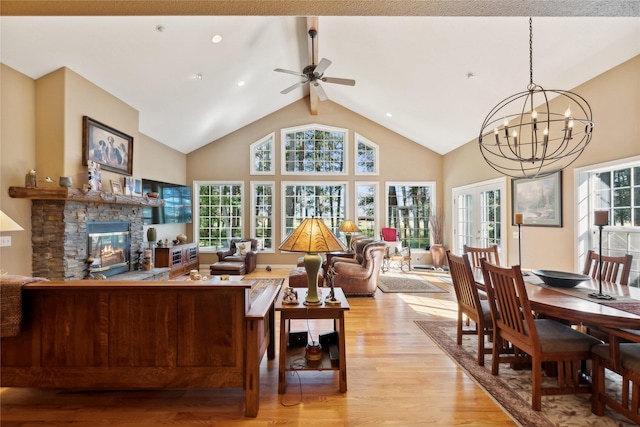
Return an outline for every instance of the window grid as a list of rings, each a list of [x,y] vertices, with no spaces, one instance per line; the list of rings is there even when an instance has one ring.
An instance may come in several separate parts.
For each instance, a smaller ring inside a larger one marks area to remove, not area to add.
[[[283,223],[283,239],[291,233],[304,219],[312,217],[321,218],[332,232],[340,237],[339,227],[345,219],[346,205],[346,184],[331,183],[324,184],[304,185],[283,183]]]
[[[273,133],[268,136],[259,141],[258,141],[251,145],[251,160],[252,158],[251,170],[252,174],[274,174],[275,171],[273,159],[274,153],[274,135]]]
[[[231,239],[243,237],[242,219],[243,215],[243,187],[241,183],[196,183],[198,195],[198,229],[199,247],[204,248],[210,248],[214,250],[229,247]]]
[[[355,173],[361,175],[378,175],[378,146],[360,135],[356,133],[355,136],[356,144],[355,169]]]
[[[260,243],[260,250],[270,251],[274,251],[273,230],[273,218],[274,214],[273,210],[274,202],[274,183],[255,183],[253,187],[254,191],[253,224],[254,229],[252,234]]]
[[[377,210],[377,186],[374,182],[370,184],[356,184],[356,224],[360,230],[358,234],[373,238],[376,238],[376,223],[375,219]]]
[[[345,155],[346,151],[346,131],[340,130],[330,130],[317,127],[303,129],[284,133],[284,163],[284,173],[320,173],[327,174],[346,173]]]
[[[481,220],[480,218],[481,224],[482,236],[480,244],[484,247],[488,247],[495,244],[499,246],[500,244],[500,224],[501,220],[500,215],[500,190],[481,192]]]
[[[388,226],[397,229],[403,246],[408,246],[412,248],[424,248],[431,245],[430,239],[429,216],[432,209],[432,196],[433,188],[431,184],[423,185],[417,185],[389,184],[387,188],[388,210]]]

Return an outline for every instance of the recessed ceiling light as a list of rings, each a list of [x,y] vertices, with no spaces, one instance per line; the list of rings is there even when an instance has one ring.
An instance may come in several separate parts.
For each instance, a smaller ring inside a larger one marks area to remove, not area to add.
[[[388,112],[385,114],[385,115],[390,118],[393,117],[392,113]]]
[[[245,81],[240,81],[236,84],[241,87],[245,85]]]
[[[211,39],[212,43],[216,44],[221,42],[222,40],[222,36],[218,34],[215,34]]]
[[[195,75],[195,79],[200,80],[202,80],[203,77],[201,73],[199,73]]]

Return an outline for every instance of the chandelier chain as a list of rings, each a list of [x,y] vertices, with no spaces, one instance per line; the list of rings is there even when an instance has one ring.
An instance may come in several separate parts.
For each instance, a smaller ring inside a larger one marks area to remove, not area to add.
[[[532,19],[530,16],[529,21],[529,51],[530,73],[530,85],[533,86],[533,58],[532,37],[533,37],[532,30]]]

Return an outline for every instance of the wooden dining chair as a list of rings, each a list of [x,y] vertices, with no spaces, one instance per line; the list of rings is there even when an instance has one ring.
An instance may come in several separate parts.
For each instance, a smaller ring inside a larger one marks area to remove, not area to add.
[[[602,256],[602,280],[608,282],[616,283],[622,285],[628,285],[629,277],[633,255],[627,254],[625,255],[616,257],[612,256]],[[599,254],[592,250],[588,250],[586,257],[585,265],[583,269],[583,274],[589,275],[597,280],[599,276]]]
[[[541,396],[546,395],[591,393],[590,383],[582,378],[581,362],[592,358],[591,348],[602,342],[562,323],[549,319],[536,319],[532,312],[520,266],[501,267],[481,259],[481,266],[491,311],[493,330],[492,374],[498,375],[500,363],[522,363],[522,351],[530,356],[532,369],[532,408],[537,411],[541,410]],[[552,362],[557,365],[557,385],[553,387],[543,387],[542,382],[543,363]],[[512,355],[498,352],[504,340],[508,341],[519,350]]]
[[[446,253],[451,277],[458,304],[457,335],[457,344],[462,346],[462,335],[477,335],[478,345],[478,365],[484,366],[485,354],[491,354],[491,348],[485,348],[485,337],[492,335],[492,322],[489,304],[487,300],[480,300],[471,265],[468,257],[464,256],[456,256],[447,249]],[[473,321],[475,325],[475,329],[463,328],[463,316],[465,316]]]
[[[493,264],[500,265],[500,262],[498,250],[498,246],[494,244],[489,247],[474,247],[463,245],[463,253],[467,254],[471,259],[473,267],[480,267],[480,259],[484,258]]]

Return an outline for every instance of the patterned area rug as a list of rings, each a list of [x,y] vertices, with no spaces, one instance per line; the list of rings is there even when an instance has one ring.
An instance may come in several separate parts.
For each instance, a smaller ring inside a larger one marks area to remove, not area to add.
[[[378,280],[378,287],[382,292],[389,293],[396,293],[400,292],[413,293],[427,293],[448,292],[447,290],[440,287],[433,281],[421,278],[408,277],[404,275],[392,275],[380,274]],[[445,283],[444,286],[448,286]]]
[[[569,427],[587,426],[594,427],[630,427],[636,425],[624,417],[607,408],[605,416],[599,417],[591,413],[590,394],[576,395],[542,396],[542,411],[536,412],[531,409],[531,370],[511,370],[507,364],[500,364],[500,373],[497,377],[491,374],[491,355],[485,356],[485,367],[478,366],[476,357],[477,345],[476,337],[471,335],[463,336],[463,346],[458,346],[455,341],[456,337],[456,321],[416,321],[417,325],[483,388],[520,425],[526,427],[544,427],[548,426]],[[607,387],[613,389],[621,387],[616,375],[607,375]],[[554,378],[543,378],[544,382],[556,382]]]

